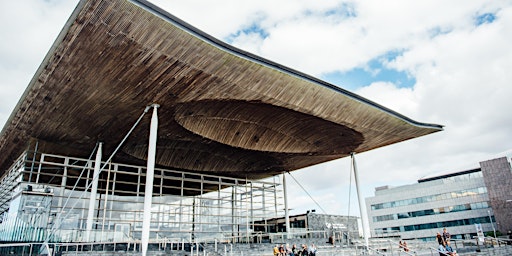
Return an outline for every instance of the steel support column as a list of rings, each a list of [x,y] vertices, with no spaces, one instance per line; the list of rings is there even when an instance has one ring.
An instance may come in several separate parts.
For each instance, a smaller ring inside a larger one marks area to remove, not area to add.
[[[363,235],[365,240],[366,249],[368,249],[369,244],[368,237],[368,233],[366,227],[365,219],[366,217],[366,213],[363,200],[362,195],[360,191],[360,187],[358,175],[357,167],[355,159],[355,155],[352,151],[351,156],[352,164],[354,172],[354,175],[356,187],[358,198],[360,212],[361,218],[361,222],[363,231]]]
[[[91,242],[91,233],[94,220],[94,215],[95,203],[97,195],[97,191],[99,175],[101,166],[102,152],[102,143],[100,142],[97,150],[94,168],[92,184],[91,185],[91,189],[89,203],[87,219],[86,226],[86,236],[87,242]]]
[[[152,198],[154,178],[154,173],[156,150],[156,145],[158,125],[158,117],[157,110],[159,106],[158,104],[154,104],[150,106],[153,108],[153,112],[150,127],[149,141],[146,174],[144,205],[143,220],[141,240],[142,251],[142,255],[146,256],[149,241],[151,216]]]
[[[285,215],[285,221],[286,235],[287,239],[291,237],[289,237],[290,231],[290,223],[289,214],[288,203],[287,190],[286,177],[286,173],[283,173],[283,189],[284,197]]]

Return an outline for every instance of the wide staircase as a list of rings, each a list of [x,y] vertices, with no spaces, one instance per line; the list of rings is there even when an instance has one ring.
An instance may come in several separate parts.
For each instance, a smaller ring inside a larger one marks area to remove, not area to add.
[[[233,244],[217,244],[217,251],[214,244],[207,244],[203,245],[198,249],[192,246],[186,250],[173,250],[161,248],[160,250],[152,250],[148,251],[148,256],[172,255],[181,256],[206,255],[213,256],[234,256],[273,256],[272,251],[275,244],[267,243],[246,244],[238,243]],[[392,250],[381,247],[381,250],[374,249],[369,251],[364,250],[364,246],[355,246],[345,247],[341,245],[330,245],[322,244],[320,240],[315,243],[318,249],[317,255],[322,256],[333,256],[344,255],[348,256],[357,255],[414,255],[421,256],[434,255],[436,256],[440,254],[432,247],[432,243],[412,243],[411,251],[407,253],[399,250],[398,248]],[[481,256],[485,255],[508,256],[512,255],[512,245],[479,246],[481,247],[466,246],[457,248],[459,256]],[[113,256],[120,255],[131,256],[140,255],[140,252],[134,251],[70,251],[66,252],[62,252],[58,255],[84,255]],[[300,244],[304,243],[310,245],[312,240],[291,240],[286,242]],[[414,247],[418,244],[418,248]]]
[[[512,239],[498,239],[490,237],[487,237],[483,243],[479,242],[475,239],[468,240],[454,239],[451,240],[453,249],[456,250],[458,255],[463,256],[488,255],[507,256],[512,255]],[[387,240],[382,243],[380,247],[375,245],[375,241],[373,241],[374,248],[380,248],[379,252],[369,253],[376,255],[415,255],[419,256],[434,255],[440,255],[437,249],[437,242],[427,242],[412,240],[408,240],[407,242],[410,249],[407,253],[398,248],[398,241],[391,240]],[[389,245],[386,246],[386,242],[395,245],[394,248]]]
[[[273,246],[296,244],[299,249],[305,243],[309,248],[313,243],[317,249],[317,255],[324,256],[344,255],[348,256],[357,255],[414,255],[418,256],[439,255],[436,249],[436,243],[411,240],[406,241],[410,249],[407,253],[398,247],[398,239],[370,239],[368,249],[364,244],[364,240],[353,240],[343,243],[336,240],[333,245],[324,238],[294,238],[286,239],[282,238],[256,243],[153,243],[149,245],[147,256],[173,255],[180,256],[206,255],[213,256],[273,256]],[[127,255],[131,256],[140,255],[140,243],[134,242],[130,243],[116,243],[68,245],[61,244],[52,246],[53,255],[84,255],[91,256],[95,255],[104,256]],[[458,255],[476,256],[485,255],[512,255],[512,239],[502,239],[486,238],[484,243],[479,243],[475,240],[452,240],[452,247],[457,250]],[[1,255],[45,255],[36,253],[36,247],[32,245],[28,247],[10,247],[11,251],[2,251]],[[9,248],[0,246],[1,250]]]

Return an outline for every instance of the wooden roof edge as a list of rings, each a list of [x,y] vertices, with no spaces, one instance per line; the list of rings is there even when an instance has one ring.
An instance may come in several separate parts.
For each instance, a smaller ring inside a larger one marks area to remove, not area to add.
[[[315,84],[331,89],[352,99],[373,107],[417,127],[442,131],[444,126],[438,124],[424,123],[416,121],[401,114],[363,97],[334,85],[312,76],[285,66],[230,45],[208,34],[193,26],[155,5],[145,0],[126,0],[159,16],[176,26],[181,28],[196,37],[218,48],[247,60],[259,63],[268,67],[308,81]],[[54,53],[69,31],[70,28],[83,8],[89,0],[80,0],[36,71],[24,92],[21,96],[2,129],[0,133],[0,140],[5,136],[20,109],[26,102],[27,95],[31,92],[40,76],[53,56]]]
[[[410,124],[422,128],[433,129],[438,131],[442,131],[444,126],[438,124],[418,122],[406,116],[384,106],[344,89],[315,77],[294,69],[275,62],[254,54],[243,50],[228,44],[210,35],[188,23],[146,0],[126,0],[143,8],[164,19],[194,36],[216,47],[232,54],[250,61],[255,62],[279,71],[330,89],[342,94],[352,99],[368,105],[389,114]]]
[[[0,133],[0,139],[4,137],[7,129],[15,118],[16,114],[20,109],[25,102],[27,96],[34,87],[37,81],[49,62],[53,55],[53,54],[63,40],[67,33],[68,33],[69,29],[76,19],[76,18],[85,5],[86,1],[82,0],[79,2],[61,30],[40,64],[26,88],[17,103],[3,127]]]

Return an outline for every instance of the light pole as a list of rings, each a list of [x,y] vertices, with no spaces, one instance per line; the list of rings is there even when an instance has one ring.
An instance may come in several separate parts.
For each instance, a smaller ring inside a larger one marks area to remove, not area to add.
[[[490,210],[488,210],[488,211],[490,222],[491,223],[494,235],[495,240],[496,238],[496,231],[491,217]]]

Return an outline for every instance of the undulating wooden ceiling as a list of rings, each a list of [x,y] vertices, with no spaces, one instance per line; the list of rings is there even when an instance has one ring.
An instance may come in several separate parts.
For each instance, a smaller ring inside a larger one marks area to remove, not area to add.
[[[313,77],[225,44],[147,2],[139,0],[85,0],[80,2],[30,83],[0,135],[0,166],[3,173],[23,151],[38,141],[39,151],[87,158],[98,141],[104,142],[104,155],[112,153],[148,104],[160,103],[156,163],[160,167],[252,179],[258,179],[344,157],[353,152],[359,153],[443,130],[441,125],[420,123],[359,96]],[[144,165],[147,150],[150,114],[143,119],[115,157],[115,161]]]

